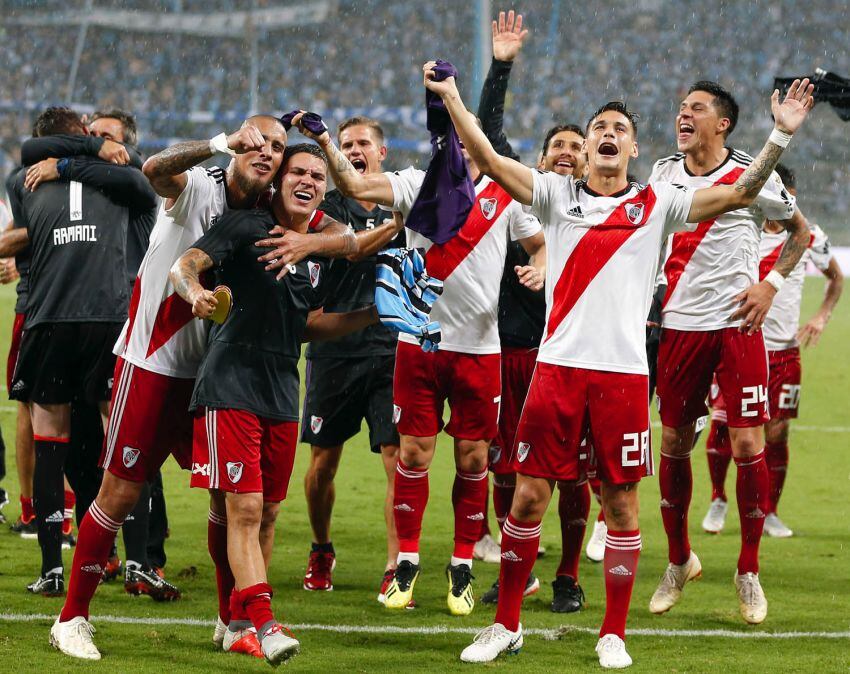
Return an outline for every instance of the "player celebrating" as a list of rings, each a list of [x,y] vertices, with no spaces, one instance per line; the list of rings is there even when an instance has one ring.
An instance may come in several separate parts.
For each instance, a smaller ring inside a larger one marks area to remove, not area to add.
[[[662,334],[659,347],[657,392],[663,428],[659,479],[662,517],[668,540],[669,564],[650,602],[651,613],[662,614],[679,602],[684,585],[701,574],[701,562],[691,550],[686,526],[692,488],[690,457],[697,418],[706,415],[705,401],[714,372],[726,403],[732,450],[738,470],[738,498],[742,543],[734,580],[743,619],[758,624],[766,618],[767,602],[758,577],[758,551],[766,507],[768,472],[764,459],[762,426],[767,420],[767,364],[762,334],[758,331],[775,293],[798,261],[808,242],[808,226],[778,176],[772,175],[752,205],[718,217],[701,221],[694,232],[676,234],[671,238],[664,268],[667,285],[662,311]],[[695,188],[734,183],[754,161],[749,156],[724,144],[737,123],[738,107],[730,93],[714,82],[695,82],[681,105],[676,121],[678,154],[656,162],[650,181],[670,181]],[[764,217],[785,221],[790,232],[775,269],[760,283],[757,274],[759,230]],[[748,302],[735,312],[735,302]]]
[[[499,185],[481,174],[475,163],[467,160],[470,174],[475,182],[476,201],[458,236],[439,246],[420,234],[407,229],[408,246],[425,249],[428,272],[444,281],[444,292],[431,311],[431,319],[441,323],[442,337],[437,353],[424,353],[414,337],[399,335],[394,382],[394,417],[402,440],[394,485],[394,513],[400,548],[395,576],[385,594],[385,607],[398,610],[409,606],[420,570],[419,547],[422,520],[429,493],[428,471],[436,446],[436,436],[443,427],[442,412],[446,400],[451,408],[451,419],[445,430],[453,437],[457,471],[452,492],[455,518],[455,541],[452,557],[446,570],[448,582],[447,604],[452,615],[467,615],[475,608],[471,582],[473,548],[479,538],[487,497],[487,458],[490,441],[496,436],[501,384],[497,317],[500,280],[509,238],[524,244],[532,263],[517,270],[521,280],[531,287],[542,288],[544,241],[538,225]],[[340,191],[354,199],[385,205],[406,218],[417,198],[425,173],[412,167],[395,173],[359,174],[326,133],[316,139],[329,155],[331,173]]]
[[[769,365],[768,402],[772,417],[765,425],[765,459],[769,473],[768,506],[765,511],[764,532],[773,537],[786,538],[794,534],[778,517],[777,508],[784,484],[788,465],[788,440],[790,421],[798,416],[801,388],[801,367],[799,346],[816,345],[840,297],[843,287],[843,275],[835,258],[831,255],[829,242],[822,229],[813,224],[807,251],[786,279],[786,283],[777,294],[765,320],[763,330]],[[726,424],[726,411],[722,396],[718,396],[712,404],[712,423],[708,455],[713,495],[712,503],[703,522],[703,528],[711,533],[719,533],[724,525],[726,506],[724,487],[726,469],[731,458],[728,443],[729,430]],[[799,325],[802,292],[808,260],[827,277],[824,299],[816,313],[801,329]],[[763,226],[759,251],[759,276],[762,280],[773,268],[782,250],[788,235],[782,224],[768,219]],[[794,173],[782,164],[775,169],[789,192],[796,197],[796,184]]]
[[[517,432],[517,486],[510,514],[503,530],[499,603],[494,624],[481,631],[460,656],[467,662],[486,662],[523,646],[519,617],[523,589],[536,557],[542,517],[551,497],[553,480],[577,478],[579,468],[579,445],[587,430],[593,437],[608,531],[605,556],[606,612],[596,649],[603,668],[620,668],[632,664],[624,643],[626,619],[641,545],[637,514],[637,483],[651,469],[645,328],[658,252],[665,229],[702,221],[751,204],[769,177],[782,151],[813,105],[809,83],[796,81],[781,105],[776,91],[771,100],[777,127],[758,157],[734,184],[696,190],[658,181],[645,187],[627,181],[628,160],[637,155],[635,120],[623,103],[608,103],[593,115],[587,127],[588,181],[532,170],[495,152],[464,107],[453,79],[434,82],[434,61],[424,64],[426,86],[442,97],[463,143],[483,172],[502,184],[520,202],[532,205],[547,231],[547,270],[555,282],[547,284],[547,321],[537,365]]]

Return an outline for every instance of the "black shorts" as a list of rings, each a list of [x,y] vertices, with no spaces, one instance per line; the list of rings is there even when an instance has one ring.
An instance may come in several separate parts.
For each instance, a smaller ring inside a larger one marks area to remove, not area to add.
[[[332,447],[340,445],[358,433],[364,417],[368,426],[371,452],[379,453],[382,445],[398,445],[399,437],[393,421],[393,376],[395,359],[393,355],[359,358],[323,358],[307,360],[306,391],[302,421],[301,441],[322,447]]]
[[[11,399],[42,404],[69,404],[78,396],[90,404],[110,401],[115,362],[112,350],[122,328],[123,323],[89,322],[74,323],[43,323],[24,331],[19,354],[9,394]]]

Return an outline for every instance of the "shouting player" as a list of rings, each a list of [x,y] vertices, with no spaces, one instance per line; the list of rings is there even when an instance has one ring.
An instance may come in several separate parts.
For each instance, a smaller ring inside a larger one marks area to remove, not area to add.
[[[767,360],[760,326],[774,296],[803,253],[809,237],[807,224],[776,173],[771,176],[752,204],[717,217],[702,220],[693,232],[675,234],[670,240],[664,268],[668,288],[662,305],[662,333],[659,347],[657,395],[663,429],[659,475],[662,517],[668,541],[669,564],[650,602],[651,613],[665,613],[680,600],[685,583],[701,575],[701,563],[690,547],[687,517],[692,493],[691,454],[696,420],[706,414],[705,402],[714,372],[727,409],[731,445],[738,471],[737,495],[741,527],[741,549],[734,578],[742,617],[749,623],[761,623],[766,616],[767,602],[758,577],[758,552],[767,500],[768,472],[763,453],[764,443],[762,426],[768,419],[767,394]],[[738,106],[731,94],[715,82],[701,81],[694,84],[680,106],[676,122],[678,153],[656,163],[650,181],[669,181],[695,188],[734,184],[753,162],[751,156],[725,145],[737,122]],[[759,231],[765,218],[784,221],[790,232],[774,270],[759,283],[758,276]],[[735,303],[748,302],[736,311]]]
[[[553,492],[553,480],[575,480],[580,471],[580,442],[587,432],[592,437],[608,531],[605,558],[606,611],[596,649],[602,667],[619,668],[632,664],[624,644],[625,626],[641,545],[637,511],[637,486],[642,476],[652,472],[645,331],[659,249],[666,229],[699,222],[751,204],[769,177],[784,148],[813,105],[809,81],[795,82],[781,105],[776,91],[770,101],[777,126],[759,156],[734,184],[696,190],[661,181],[644,187],[627,181],[628,162],[637,155],[635,118],[621,102],[608,103],[592,116],[587,127],[588,181],[533,170],[496,153],[464,106],[453,79],[434,82],[434,61],[424,64],[425,85],[442,97],[463,143],[481,170],[538,214],[547,234],[548,269],[546,330],[516,436],[517,485],[511,512],[503,528],[499,602],[494,624],[481,631],[460,656],[464,662],[486,662],[523,646],[519,617],[523,590],[535,560],[543,515]]]

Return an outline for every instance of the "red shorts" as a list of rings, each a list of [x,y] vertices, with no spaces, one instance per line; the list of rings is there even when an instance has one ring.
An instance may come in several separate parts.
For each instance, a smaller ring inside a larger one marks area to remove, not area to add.
[[[496,438],[490,448],[489,467],[492,472],[501,475],[514,473],[513,462],[516,431],[533,375],[538,349],[503,347],[501,358],[502,399],[498,422],[498,432]]]
[[[634,483],[653,472],[649,427],[648,376],[567,367],[538,362],[516,434],[515,471],[524,475],[559,480],[578,480],[583,477],[587,463],[594,461],[599,479],[610,484]]]
[[[769,366],[769,376],[768,393],[770,414],[772,418],[783,419],[797,418],[801,391],[801,364],[799,348],[794,348],[768,352]]]
[[[12,329],[9,353],[7,360],[7,370],[6,374],[7,388],[7,392],[11,391],[12,383],[12,379],[17,361],[20,347],[25,319],[25,314],[20,314],[16,313]]]
[[[195,416],[191,487],[214,489],[235,493],[262,493],[265,502],[279,502],[285,499],[293,467],[298,436],[298,424],[294,421],[281,421],[265,418],[244,410],[199,408]]]
[[[443,427],[443,410],[446,400],[451,408],[451,418],[445,429],[448,434],[457,439],[474,440],[491,440],[496,437],[501,392],[500,369],[500,354],[471,354],[449,351],[425,352],[417,345],[399,341],[397,347],[393,388],[394,404],[393,419],[400,434],[422,437],[436,436]]]
[[[136,483],[152,480],[170,453],[174,456],[181,468],[188,469],[191,465],[192,433],[192,417],[188,411],[195,380],[175,378],[145,370],[117,357],[110,409],[110,416],[100,466],[116,476]]]
[[[729,328],[710,331],[681,331],[663,328],[659,347],[657,391],[661,421],[666,426],[676,428],[690,424],[707,414],[706,401],[714,375],[727,407],[727,424],[732,427],[756,427],[768,421],[767,390],[768,373],[767,356],[761,331],[749,336],[735,328]]]

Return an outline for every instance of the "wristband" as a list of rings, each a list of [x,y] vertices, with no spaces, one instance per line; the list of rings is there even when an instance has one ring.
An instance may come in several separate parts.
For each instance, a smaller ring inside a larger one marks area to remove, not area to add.
[[[66,172],[70,163],[70,158],[63,158],[58,160],[56,166],[57,174],[62,178],[66,177]]]
[[[774,127],[769,136],[768,141],[782,148],[786,148],[793,136]]]
[[[230,148],[227,143],[227,135],[223,132],[210,139],[209,143],[209,147],[212,154],[220,153],[224,153],[235,157],[236,155],[235,151]]]
[[[777,292],[780,291],[785,281],[785,279],[779,272],[774,269],[769,272],[766,276],[764,280],[773,286]]]

